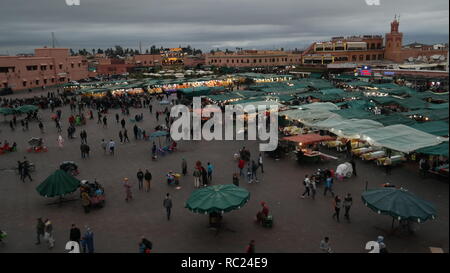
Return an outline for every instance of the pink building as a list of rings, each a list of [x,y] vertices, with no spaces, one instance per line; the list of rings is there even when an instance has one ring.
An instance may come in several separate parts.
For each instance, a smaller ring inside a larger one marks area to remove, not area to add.
[[[16,90],[56,85],[78,80],[88,77],[88,67],[86,57],[78,56],[71,56],[68,48],[37,48],[35,52],[34,56],[0,56],[0,88],[9,88]]]

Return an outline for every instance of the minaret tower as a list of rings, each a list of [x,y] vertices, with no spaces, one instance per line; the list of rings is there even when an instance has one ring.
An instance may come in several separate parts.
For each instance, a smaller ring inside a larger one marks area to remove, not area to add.
[[[400,22],[399,19],[400,17],[396,15],[393,22],[391,22],[391,32],[386,34],[385,39],[385,54],[384,58],[395,62],[399,62],[403,61],[401,55],[403,39],[403,33],[399,32],[399,26]]]

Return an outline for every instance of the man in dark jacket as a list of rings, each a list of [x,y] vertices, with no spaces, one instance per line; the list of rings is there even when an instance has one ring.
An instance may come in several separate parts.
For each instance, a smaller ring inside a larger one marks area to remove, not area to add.
[[[37,235],[37,240],[36,245],[40,244],[40,237],[43,236],[44,236],[45,224],[42,220],[42,218],[38,218],[37,221],[36,229]]]
[[[139,169],[137,173],[138,185],[139,190],[142,190],[143,186],[144,173],[143,173],[141,169]]]
[[[70,241],[74,241],[78,243],[80,245],[81,236],[81,232],[79,228],[74,224],[72,224],[70,231]]]
[[[171,198],[169,193],[167,193],[165,198],[163,202],[163,206],[166,210],[167,214],[167,219],[170,220],[171,210],[172,206],[173,206]]]
[[[148,192],[150,188],[150,184],[152,179],[152,175],[147,169],[144,175],[144,178],[146,182],[145,189],[146,192]]]

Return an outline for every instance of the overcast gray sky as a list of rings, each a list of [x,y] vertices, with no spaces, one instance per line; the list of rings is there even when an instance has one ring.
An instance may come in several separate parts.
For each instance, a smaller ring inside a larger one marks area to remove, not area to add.
[[[381,6],[368,6],[364,0],[80,0],[81,5],[68,7],[65,0],[0,0],[0,54],[15,54],[21,52],[31,52],[33,48],[51,44],[51,31],[56,34],[57,46],[77,49],[107,48],[116,45],[137,48],[140,40],[144,49],[149,48],[151,44],[167,46],[189,45],[201,49],[242,47],[247,49],[258,48],[270,49],[284,47],[285,49],[302,48],[313,41],[326,40],[333,36],[368,34],[385,34],[389,30],[394,14],[401,14],[400,30],[404,33],[405,42],[448,42],[449,14],[449,0],[380,0]]]

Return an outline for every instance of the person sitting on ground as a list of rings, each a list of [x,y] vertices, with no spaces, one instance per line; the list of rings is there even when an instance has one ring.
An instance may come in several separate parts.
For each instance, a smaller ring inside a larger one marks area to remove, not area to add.
[[[173,171],[170,170],[168,174],[165,176],[167,176],[167,180],[168,184],[171,184],[175,182],[175,179]]]

